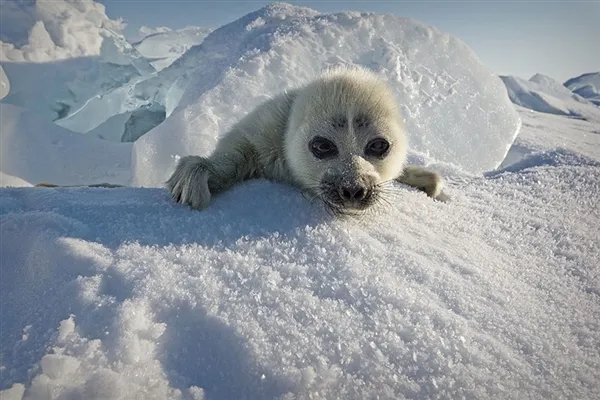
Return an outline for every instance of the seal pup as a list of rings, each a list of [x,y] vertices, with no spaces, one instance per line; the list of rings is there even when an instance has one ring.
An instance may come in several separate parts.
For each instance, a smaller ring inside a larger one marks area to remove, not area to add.
[[[374,73],[361,67],[338,67],[329,70],[303,86],[286,91],[263,103],[235,124],[219,141],[210,157],[187,156],[180,159],[166,186],[175,201],[202,210],[211,203],[211,197],[242,181],[254,178],[265,178],[293,185],[322,200],[329,210],[337,214],[351,214],[363,211],[381,199],[385,185],[395,181],[420,189],[433,199],[439,196],[443,181],[438,174],[420,167],[406,165],[407,145],[401,116],[393,95],[386,83]]]

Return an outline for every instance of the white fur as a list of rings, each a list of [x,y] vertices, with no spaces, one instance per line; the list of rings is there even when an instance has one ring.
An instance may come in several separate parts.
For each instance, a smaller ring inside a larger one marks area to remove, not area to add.
[[[406,142],[401,116],[393,96],[386,84],[373,73],[363,68],[337,68],[328,71],[305,86],[287,91],[260,105],[236,124],[223,137],[210,157],[189,156],[182,158],[167,183],[167,187],[175,200],[197,209],[204,209],[210,204],[211,196],[222,191],[243,180],[261,177],[290,184],[318,193],[323,177],[332,176],[341,182],[374,185],[394,179],[425,191],[429,196],[436,197],[442,182],[437,174],[415,167],[405,172]],[[308,143],[316,135],[329,139],[336,145],[339,152],[335,158],[317,159],[309,149]],[[378,159],[365,156],[364,149],[368,142],[377,137],[385,138],[391,145],[386,158]],[[338,125],[332,125],[337,119]]]

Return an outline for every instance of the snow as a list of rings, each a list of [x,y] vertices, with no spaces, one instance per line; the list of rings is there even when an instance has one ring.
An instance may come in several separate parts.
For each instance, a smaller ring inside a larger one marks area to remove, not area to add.
[[[600,72],[595,72],[591,73],[587,73],[570,79],[565,82],[564,85],[574,92],[587,99],[595,104],[600,106]]]
[[[134,47],[138,50],[141,55],[150,60],[153,67],[159,72],[170,65],[192,47],[201,43],[204,39],[211,31],[211,29],[198,27],[188,27],[177,30],[172,30],[165,27],[159,27],[154,30],[144,30],[145,36],[139,41],[134,43]],[[139,32],[142,33],[142,28]]]
[[[322,15],[313,10],[275,4],[218,29],[161,73],[130,81],[121,76],[131,64],[112,70],[119,85],[91,100],[73,117],[83,120],[101,113],[107,119],[84,136],[49,121],[39,104],[50,105],[42,96],[28,109],[0,102],[0,399],[214,399],[269,398],[288,400],[314,398],[559,398],[594,399],[600,390],[600,207],[600,121],[539,112],[509,103],[506,88],[458,40],[411,20],[368,14]],[[413,149],[411,157],[443,173],[448,202],[433,201],[423,193],[397,183],[390,184],[387,202],[357,218],[336,219],[291,186],[263,180],[249,181],[215,197],[209,208],[199,213],[172,202],[165,188],[30,187],[41,182],[70,185],[143,182],[162,187],[160,164],[168,165],[185,152],[207,152],[228,126],[289,81],[297,86],[325,67],[340,63],[366,65],[388,77],[406,112]],[[536,87],[561,110],[569,111],[573,105],[551,78],[538,76],[522,88]],[[127,128],[132,140],[163,109],[166,120],[134,143],[117,143]],[[10,95],[21,92],[31,64],[22,64],[25,77],[10,76]],[[81,89],[93,93],[85,78]]]
[[[86,137],[41,119],[33,112],[8,104],[0,103],[0,113],[2,121],[2,128],[0,132],[0,172],[31,184],[46,183],[73,185],[109,182],[116,184],[127,184],[131,178],[131,143],[116,143],[96,138]],[[11,186],[16,184],[13,179],[3,178],[0,186]]]
[[[191,49],[172,65],[159,73],[157,77],[141,83],[138,88],[148,87],[147,92],[156,93],[155,86],[162,85],[162,103],[167,111],[167,119],[134,143],[134,184],[146,186],[157,186],[166,180],[179,157],[189,154],[207,154],[213,149],[216,141],[230,126],[260,103],[286,88],[303,84],[328,67],[341,64],[362,65],[380,73],[390,84],[402,108],[414,157],[425,162],[451,163],[469,172],[478,173],[497,167],[503,159],[518,131],[520,122],[508,97],[502,81],[491,73],[468,47],[456,38],[413,20],[386,15],[350,13],[326,14],[281,3],[276,3],[213,31],[200,45]],[[165,90],[174,88],[177,100],[172,100]],[[171,109],[167,102],[178,105]]]
[[[516,143],[530,148],[515,165],[480,176],[457,171],[447,173],[449,203],[434,202],[418,191],[395,184],[388,208],[359,219],[332,219],[319,204],[308,202],[294,187],[263,181],[251,181],[223,194],[203,213],[172,203],[164,189],[21,188],[0,190],[2,271],[0,293],[3,309],[0,388],[12,391],[13,398],[38,398],[50,392],[53,398],[121,399],[260,398],[527,398],[594,398],[600,387],[600,269],[599,209],[600,139],[598,124],[519,109],[524,125]],[[588,155],[576,151],[583,137],[588,137]],[[559,149],[552,141],[575,135]]]
[[[548,161],[546,149],[567,149],[567,153],[560,152],[550,154],[551,157],[561,157],[565,154],[581,154],[584,158],[599,159],[598,150],[600,146],[600,126],[598,122],[567,118],[561,116],[536,112],[517,106],[523,122],[523,129],[513,144],[500,168],[503,168],[524,159],[531,159],[531,157],[540,156]]]
[[[511,101],[516,104],[536,111],[553,114],[570,116],[587,119],[600,122],[600,109],[591,102],[579,95],[573,92],[567,87],[561,84],[552,78],[541,74],[537,74],[528,80],[512,76],[501,76],[506,86]]]

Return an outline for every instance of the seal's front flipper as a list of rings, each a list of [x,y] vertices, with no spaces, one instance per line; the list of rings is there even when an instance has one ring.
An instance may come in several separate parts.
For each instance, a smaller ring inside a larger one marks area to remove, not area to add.
[[[401,183],[414,187],[425,192],[430,197],[444,201],[450,198],[441,192],[443,184],[443,180],[439,174],[421,167],[409,165],[405,167],[401,175],[395,180]]]

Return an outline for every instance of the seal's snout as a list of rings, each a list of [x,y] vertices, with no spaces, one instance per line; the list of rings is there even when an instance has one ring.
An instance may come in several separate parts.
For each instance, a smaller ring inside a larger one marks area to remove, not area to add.
[[[338,211],[347,210],[362,210],[373,204],[377,197],[377,188],[374,181],[371,177],[354,177],[350,179],[338,176],[328,176],[321,182],[321,186],[326,202],[335,207]]]
[[[338,189],[339,196],[344,202],[351,203],[361,202],[363,200],[368,196],[371,189],[362,185],[340,185]]]

